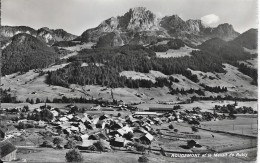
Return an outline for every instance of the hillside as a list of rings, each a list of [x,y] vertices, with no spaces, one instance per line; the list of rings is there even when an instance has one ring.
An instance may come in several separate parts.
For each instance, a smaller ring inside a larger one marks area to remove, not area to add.
[[[258,30],[256,29],[251,29],[243,33],[234,39],[234,42],[248,49],[257,49],[257,42]]]
[[[245,52],[244,48],[237,44],[232,41],[227,42],[219,38],[213,38],[211,39],[206,41],[201,44],[202,45],[197,46],[198,49],[204,50],[216,55],[216,56],[221,57],[226,60],[230,60],[228,61],[235,60],[240,60],[249,59],[251,56],[246,53]]]
[[[13,37],[11,42],[2,52],[2,74],[5,75],[13,73],[20,71],[21,72],[27,71],[33,69],[43,68],[53,63],[58,56],[52,48],[48,47],[45,43],[38,39],[28,34],[22,33],[18,34]]]

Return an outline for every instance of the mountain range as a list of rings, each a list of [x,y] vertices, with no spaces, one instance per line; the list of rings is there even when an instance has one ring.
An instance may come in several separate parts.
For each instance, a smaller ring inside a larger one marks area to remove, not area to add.
[[[67,32],[62,29],[55,29],[57,30],[50,29],[46,27],[41,28],[37,30],[34,29],[30,27],[24,26],[2,26],[0,27],[1,33],[0,31],[2,45],[9,43],[12,37],[20,33],[26,33],[38,38],[44,41],[48,44],[51,45],[57,42],[62,41],[69,41],[74,39],[78,36],[76,36]]]
[[[224,40],[232,40],[240,34],[234,30],[232,25],[225,23],[226,24],[221,24],[214,28],[208,27],[202,24],[202,20],[189,20],[185,21],[181,19],[178,15],[166,16],[162,18],[158,18],[154,13],[143,7],[137,7],[130,10],[122,16],[114,17],[108,19],[104,21],[98,26],[95,28],[89,29],[83,32],[81,36],[76,39],[85,42],[90,42],[88,41],[96,42],[105,35],[109,35],[114,34],[111,38],[111,45],[116,46],[132,43],[137,44],[148,44],[150,43],[159,37],[160,38],[170,37],[181,38],[193,44],[199,44],[204,41],[214,37],[218,37]]]
[[[225,23],[213,28],[205,26],[201,20],[183,20],[178,15],[166,16],[159,19],[154,13],[143,7],[139,7],[131,9],[122,16],[113,17],[103,21],[97,27],[85,30],[80,36],[76,36],[62,29],[51,29],[44,27],[36,30],[26,26],[1,26],[2,64],[2,74],[9,78],[11,73],[21,72],[24,76],[29,75],[31,80],[22,81],[23,89],[18,81],[13,81],[12,85],[7,81],[5,87],[7,89],[16,83],[23,100],[24,92],[27,88],[36,89],[27,82],[33,83],[34,79],[37,86],[40,82],[43,86],[42,90],[48,89],[49,85],[60,86],[61,90],[65,89],[70,93],[71,86],[95,85],[110,88],[122,88],[126,94],[121,96],[128,96],[131,92],[126,93],[126,89],[145,88],[149,88],[146,93],[149,93],[150,88],[164,88],[162,93],[166,96],[180,93],[183,94],[189,90],[190,97],[194,95],[204,96],[215,96],[219,93],[206,91],[213,90],[223,82],[222,86],[228,87],[227,92],[222,92],[222,95],[229,95],[237,97],[244,96],[256,97],[255,88],[257,84],[257,71],[255,67],[257,43],[257,29],[251,29],[241,34],[235,31],[232,25]],[[31,79],[30,73],[35,73],[36,77]],[[151,97],[160,96],[155,93]],[[55,94],[55,91],[50,90],[51,94]],[[40,69],[34,72],[28,70]]]

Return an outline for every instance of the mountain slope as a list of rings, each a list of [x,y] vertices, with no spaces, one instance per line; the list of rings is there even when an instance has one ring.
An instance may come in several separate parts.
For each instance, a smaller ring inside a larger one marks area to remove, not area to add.
[[[258,30],[256,29],[251,29],[243,33],[234,39],[234,43],[235,42],[240,45],[248,49],[257,49],[257,42]]]
[[[244,49],[240,46],[232,41],[227,42],[219,38],[213,38],[211,39],[206,41],[197,47],[199,49],[207,51],[217,56],[218,57],[222,57],[220,58],[227,60],[232,61],[248,59],[251,57],[244,53]]]
[[[45,43],[38,39],[28,34],[24,33],[20,33],[20,34],[15,35],[12,39],[11,43],[2,51],[2,74],[5,75],[20,71],[27,71],[32,69],[43,68],[53,63],[58,56],[54,51],[52,48],[48,47]]]

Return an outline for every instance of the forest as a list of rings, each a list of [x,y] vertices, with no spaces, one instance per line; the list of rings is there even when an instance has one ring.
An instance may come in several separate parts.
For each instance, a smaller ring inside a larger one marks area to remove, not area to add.
[[[53,64],[58,57],[58,54],[56,54],[53,48],[47,46],[45,43],[38,39],[28,34],[23,33],[15,35],[12,39],[12,41],[2,52],[2,65],[1,72],[2,70],[2,75],[6,75],[17,72],[26,72],[32,69],[44,68],[49,66],[49,65]]]
[[[257,80],[257,71],[246,66],[236,62],[239,60],[245,60],[251,58],[248,54],[244,53],[243,49],[232,44],[225,45],[225,41],[222,48],[209,52],[208,49],[202,50],[195,50],[191,52],[191,56],[188,56],[176,58],[158,58],[152,48],[147,48],[140,45],[126,45],[121,47],[89,49],[85,49],[80,52],[79,55],[71,57],[66,61],[71,63],[64,68],[57,71],[48,72],[48,77],[46,81],[48,84],[57,85],[65,87],[69,87],[70,84],[89,85],[99,85],[106,86],[111,88],[122,87],[136,88],[143,87],[147,88],[154,87],[161,87],[165,86],[170,87],[173,82],[168,78],[163,79],[157,78],[155,84],[151,81],[142,79],[134,80],[119,75],[120,72],[125,71],[134,71],[144,73],[149,73],[150,70],[160,71],[166,75],[180,74],[197,83],[199,81],[197,76],[191,73],[188,69],[190,69],[205,72],[210,72],[225,73],[222,63],[231,63],[239,68],[239,71]],[[222,92],[222,90],[216,90],[204,86],[205,90],[216,92]],[[182,41],[175,41],[176,45],[183,46]],[[83,63],[87,63],[88,66],[82,66]],[[169,45],[173,46],[171,41]]]
[[[150,70],[160,71],[166,75],[181,74],[185,76],[189,79],[195,82],[199,82],[197,76],[192,74],[188,69],[199,70],[205,72],[225,72],[221,63],[215,56],[203,51],[194,51],[191,53],[192,57],[170,58],[157,58],[153,51],[140,45],[129,45],[115,48],[89,49],[82,50],[79,55],[69,58],[67,62],[73,62],[66,67],[55,72],[49,72],[47,83],[50,84],[68,87],[69,84],[92,85],[101,85],[111,87],[122,87],[126,86],[132,88],[154,86],[154,84],[148,81],[141,80],[135,81],[119,75],[120,72],[125,71],[133,71],[145,73],[149,73]],[[162,80],[155,84],[156,85],[166,85]],[[88,66],[81,67],[82,63],[87,63]]]

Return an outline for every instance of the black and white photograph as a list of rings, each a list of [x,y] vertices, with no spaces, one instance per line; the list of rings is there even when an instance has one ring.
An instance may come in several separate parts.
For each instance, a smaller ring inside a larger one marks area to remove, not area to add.
[[[258,4],[258,0],[0,0],[1,15],[0,36],[0,163],[41,162],[127,163],[233,163],[252,163],[258,161]]]

